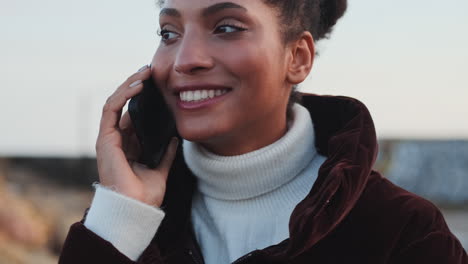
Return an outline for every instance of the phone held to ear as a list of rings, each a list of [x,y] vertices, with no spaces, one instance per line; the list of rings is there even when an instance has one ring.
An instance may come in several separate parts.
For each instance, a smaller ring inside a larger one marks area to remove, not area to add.
[[[160,91],[156,87],[152,78],[143,82],[143,89],[141,93],[131,98],[128,107],[129,114],[133,124],[141,149],[141,155],[138,162],[146,165],[150,168],[156,168],[161,161],[172,137],[177,137],[181,139],[178,134],[172,112],[169,109]]]

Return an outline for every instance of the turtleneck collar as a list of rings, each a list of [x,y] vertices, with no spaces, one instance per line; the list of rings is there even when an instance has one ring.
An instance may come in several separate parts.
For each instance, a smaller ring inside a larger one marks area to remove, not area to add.
[[[293,108],[293,118],[288,125],[288,130],[285,135],[275,142],[258,150],[237,156],[220,156],[210,152],[197,143],[184,140],[183,145],[183,152],[185,160],[188,166],[198,180],[198,190],[202,193],[215,199],[230,200],[239,200],[252,198],[272,191],[295,178],[311,161],[317,154],[315,146],[315,138],[313,124],[308,110],[297,103]]]

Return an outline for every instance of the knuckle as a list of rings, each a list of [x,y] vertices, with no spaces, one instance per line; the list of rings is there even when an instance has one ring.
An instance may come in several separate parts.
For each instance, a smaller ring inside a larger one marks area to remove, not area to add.
[[[132,98],[132,94],[125,94],[124,97],[126,101],[130,100]]]
[[[112,95],[110,96],[106,99],[106,103],[110,102],[111,101],[112,101],[114,96]]]
[[[99,133],[96,139],[95,146],[96,149],[101,149],[102,147],[102,138],[101,131],[99,131]]]
[[[98,152],[100,151],[102,147],[100,143],[99,139],[98,139],[95,145],[95,149],[97,153]]]
[[[133,74],[127,78],[127,82],[129,82],[133,80],[134,80],[135,76],[139,73],[135,73]]]
[[[103,112],[108,112],[112,110],[112,100],[108,100],[108,102],[107,100],[103,107]]]

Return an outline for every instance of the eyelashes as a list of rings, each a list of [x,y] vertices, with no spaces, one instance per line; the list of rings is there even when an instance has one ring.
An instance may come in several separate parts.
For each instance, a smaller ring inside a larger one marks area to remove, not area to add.
[[[163,28],[164,29],[160,29],[157,31],[157,35],[161,37],[161,40],[166,42],[167,41],[171,40],[178,37],[178,35],[177,33]]]
[[[240,32],[247,31],[247,28],[243,26],[236,23],[223,23],[219,25],[213,30],[213,34],[220,35],[225,35],[223,34],[230,35],[235,34]],[[161,37],[161,41],[167,43],[180,37],[180,34],[174,31],[167,29],[164,26],[163,28],[157,30],[157,35]]]
[[[238,25],[226,23],[227,24],[223,24],[216,27],[214,31],[215,34],[232,33],[245,31],[248,30],[244,27]]]

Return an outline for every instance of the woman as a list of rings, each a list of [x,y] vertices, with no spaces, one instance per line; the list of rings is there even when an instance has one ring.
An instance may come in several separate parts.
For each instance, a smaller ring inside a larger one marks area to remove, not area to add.
[[[377,153],[376,136],[371,118],[364,105],[351,98],[304,95],[301,105],[295,103],[295,86],[306,78],[312,67],[315,51],[314,42],[324,38],[346,10],[346,0],[258,0],[232,0],[228,2],[217,0],[169,0],[161,2],[160,24],[162,41],[153,59],[152,67],[144,67],[120,86],[104,105],[96,150],[100,181],[92,204],[85,218],[72,226],[62,252],[60,263],[269,263],[468,263],[468,259],[461,245],[449,230],[439,210],[429,202],[392,184],[371,169]],[[174,115],[179,133],[184,140],[177,149],[177,140],[172,141],[160,166],[155,171],[133,161],[138,153],[129,115],[121,113],[126,101],[141,91],[142,81],[153,77]]]

